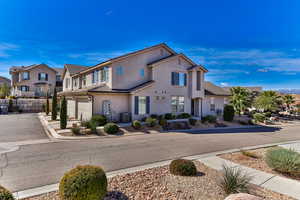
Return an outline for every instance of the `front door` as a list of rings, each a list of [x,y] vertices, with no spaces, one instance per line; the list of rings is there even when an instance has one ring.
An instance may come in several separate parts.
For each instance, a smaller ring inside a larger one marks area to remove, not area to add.
[[[194,116],[195,114],[195,99],[192,99],[191,102],[191,115]]]

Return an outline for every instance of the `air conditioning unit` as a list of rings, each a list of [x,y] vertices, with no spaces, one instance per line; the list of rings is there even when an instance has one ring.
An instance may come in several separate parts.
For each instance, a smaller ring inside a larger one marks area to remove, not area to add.
[[[127,112],[122,112],[124,113],[120,113],[120,122],[123,123],[129,123],[131,120],[131,113]]]

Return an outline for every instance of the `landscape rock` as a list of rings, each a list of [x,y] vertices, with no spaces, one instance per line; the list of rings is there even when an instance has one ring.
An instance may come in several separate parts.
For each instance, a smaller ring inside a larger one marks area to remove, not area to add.
[[[228,196],[225,200],[263,200],[262,198],[248,194],[244,193],[241,193],[237,194],[233,194]]]

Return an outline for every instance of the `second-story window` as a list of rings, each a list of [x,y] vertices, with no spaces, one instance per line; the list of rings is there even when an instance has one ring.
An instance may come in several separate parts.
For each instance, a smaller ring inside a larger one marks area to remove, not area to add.
[[[70,84],[70,79],[68,78],[67,77],[65,81],[66,87],[67,88],[69,88]]]
[[[92,72],[92,82],[93,84],[98,82],[99,80],[99,70],[96,70]]]
[[[29,80],[30,79],[29,74],[29,72],[23,72],[22,75],[22,80]]]
[[[101,82],[108,82],[109,78],[109,74],[108,67],[104,67],[104,68],[100,70]]]
[[[73,79],[74,85],[74,87],[77,87],[77,80],[79,79],[75,78]]]
[[[43,73],[39,73],[38,78],[38,80],[43,81],[48,81],[48,74],[46,73],[41,72]]]
[[[124,74],[124,71],[122,66],[118,66],[116,69],[116,74],[120,76]]]
[[[186,86],[187,84],[187,74],[182,72],[172,72],[171,77],[171,83],[172,85],[181,86]]]
[[[145,72],[144,69],[140,69],[139,72],[140,76],[143,77],[145,76]]]
[[[82,85],[85,86],[86,86],[86,75],[83,75],[82,78]]]
[[[196,86],[197,90],[201,90],[201,72],[199,71],[195,72],[197,73],[196,76]]]

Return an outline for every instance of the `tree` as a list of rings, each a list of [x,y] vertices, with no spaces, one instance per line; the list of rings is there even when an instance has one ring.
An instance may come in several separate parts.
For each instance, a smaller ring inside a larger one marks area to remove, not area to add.
[[[225,105],[223,113],[223,117],[224,121],[233,121],[235,112],[234,109],[235,108],[231,105]]]
[[[254,104],[256,108],[265,111],[274,112],[278,110],[280,107],[282,103],[281,97],[274,91],[264,91],[255,99],[255,103]]]
[[[50,107],[49,102],[48,92],[47,91],[46,98],[46,115],[48,115],[50,111]]]
[[[60,127],[61,129],[65,129],[67,125],[67,102],[64,96],[61,101],[60,116]]]
[[[6,83],[0,86],[0,98],[4,98],[10,95],[10,88]]]
[[[56,120],[57,118],[57,92],[55,87],[54,89],[54,93],[52,99],[52,120]]]
[[[291,110],[290,109],[291,104],[295,103],[295,98],[293,96],[289,95],[284,95],[282,98],[283,102],[286,106],[287,110]]]
[[[251,104],[250,99],[250,95],[249,91],[245,88],[239,87],[234,87],[230,89],[231,93],[231,99],[230,101],[233,106],[235,111],[240,115],[241,115],[241,113],[245,111]]]

